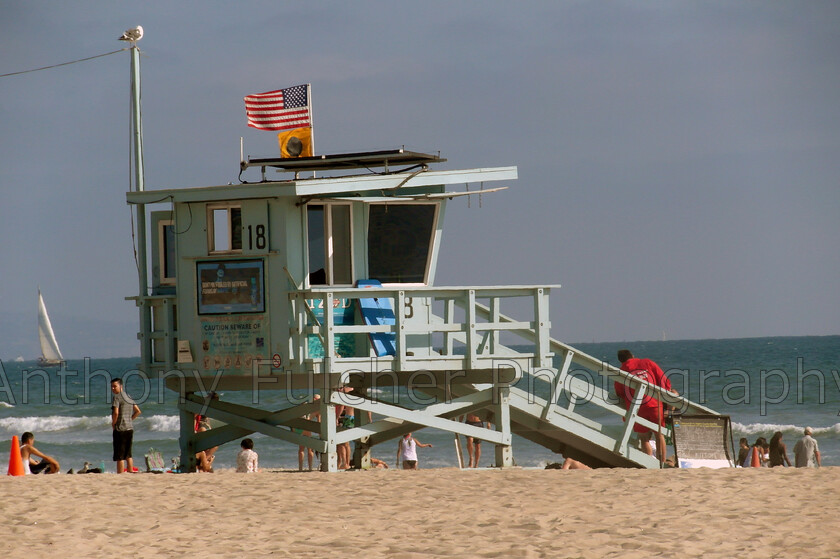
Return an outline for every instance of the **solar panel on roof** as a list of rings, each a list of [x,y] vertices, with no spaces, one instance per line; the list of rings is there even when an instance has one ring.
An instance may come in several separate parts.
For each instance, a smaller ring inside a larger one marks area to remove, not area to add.
[[[297,158],[250,158],[246,161],[241,161],[241,170],[251,167],[271,167],[283,170],[294,171],[320,171],[384,167],[388,173],[391,165],[406,166],[418,166],[447,161],[438,154],[427,154],[400,149],[369,152],[325,155]]]

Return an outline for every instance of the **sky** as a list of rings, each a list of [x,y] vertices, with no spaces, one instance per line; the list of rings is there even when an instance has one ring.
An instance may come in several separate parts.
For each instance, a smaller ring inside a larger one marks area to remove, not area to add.
[[[493,1],[355,2],[18,2],[0,0],[0,75],[44,67],[116,51],[126,46],[116,38],[127,28],[143,25],[141,68],[146,190],[238,183],[240,136],[250,157],[276,157],[276,135],[246,127],[244,95],[311,82],[316,153],[336,153],[405,148],[447,157],[440,170],[517,165],[519,177],[503,192],[448,204],[436,285],[562,285],[551,294],[552,336],[566,342],[620,341],[840,334],[840,2]],[[36,296],[40,285],[66,358],[138,356],[136,307],[124,298],[137,294],[131,216],[124,196],[130,185],[130,56],[124,51],[84,62],[0,78],[0,358],[37,357]]]

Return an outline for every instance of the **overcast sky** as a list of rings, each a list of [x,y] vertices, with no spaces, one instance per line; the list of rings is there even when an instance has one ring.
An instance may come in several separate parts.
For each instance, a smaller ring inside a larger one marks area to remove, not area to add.
[[[126,29],[142,24],[142,79],[146,190],[237,183],[240,135],[251,157],[276,156],[276,136],[246,127],[243,95],[311,82],[318,154],[397,148],[443,153],[446,169],[517,165],[520,177],[501,193],[451,203],[447,212],[437,285],[562,284],[552,295],[553,337],[569,342],[774,336],[840,334],[840,2],[488,2],[61,2],[0,0],[0,75],[108,53],[126,46],[115,39]],[[15,328],[25,333],[27,359],[37,355],[35,334],[36,286],[41,285],[61,343],[62,328],[75,330],[69,357],[136,355],[140,350],[132,335],[100,348],[108,324],[137,324],[137,309],[123,298],[138,293],[129,212],[124,196],[129,187],[129,54],[124,52],[81,63],[0,79],[0,320],[25,317]],[[0,341],[0,358],[19,352]]]

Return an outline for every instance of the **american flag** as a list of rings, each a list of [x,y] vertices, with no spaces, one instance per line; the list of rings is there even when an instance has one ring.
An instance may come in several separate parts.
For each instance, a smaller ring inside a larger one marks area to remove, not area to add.
[[[261,130],[274,131],[291,129],[311,126],[311,116],[309,104],[309,84],[279,90],[244,96],[248,125]]]

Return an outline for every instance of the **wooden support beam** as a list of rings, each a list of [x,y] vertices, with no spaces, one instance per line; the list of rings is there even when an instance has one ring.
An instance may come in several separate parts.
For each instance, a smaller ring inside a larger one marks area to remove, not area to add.
[[[337,430],[335,405],[332,403],[333,389],[327,389],[320,401],[319,409],[320,417],[320,427],[319,431],[320,439],[326,444],[325,449],[321,451],[321,461],[320,470],[327,472],[335,472],[338,470],[336,433]]]
[[[442,417],[444,415],[452,417],[463,414],[464,410],[475,403],[476,395],[484,400],[483,405],[490,405],[492,394],[489,390],[452,402],[432,405],[420,410],[411,410],[390,404],[364,399],[351,405],[357,410],[369,411],[389,417],[385,420],[375,421],[368,425],[341,431],[336,434],[336,443],[341,444],[365,436],[371,436],[393,428],[395,419],[425,427],[431,427],[485,440],[497,444],[510,444],[510,434],[477,427]],[[334,394],[333,403],[343,403],[339,394]]]
[[[196,472],[196,457],[194,423],[194,415],[186,410],[182,408],[179,412],[180,420],[179,447],[180,445],[180,468],[182,472]]]
[[[511,442],[510,405],[509,387],[496,385],[493,389],[495,405],[494,406],[494,424],[498,433],[502,436],[502,440],[508,442],[504,443],[497,443],[495,449],[495,467],[506,468],[513,466],[513,456]]]
[[[285,428],[277,427],[266,422],[252,419],[229,413],[216,410],[213,417],[230,425],[250,430],[252,432],[257,432],[298,445],[302,445],[314,448],[319,451],[324,447],[324,443]],[[202,406],[187,403],[186,408],[194,412],[199,410]]]
[[[634,422],[646,390],[646,386],[642,385],[638,387],[633,400],[627,410],[624,417],[624,425],[621,437],[616,440],[616,444],[614,451],[622,456],[626,456],[625,448],[633,431]]]

